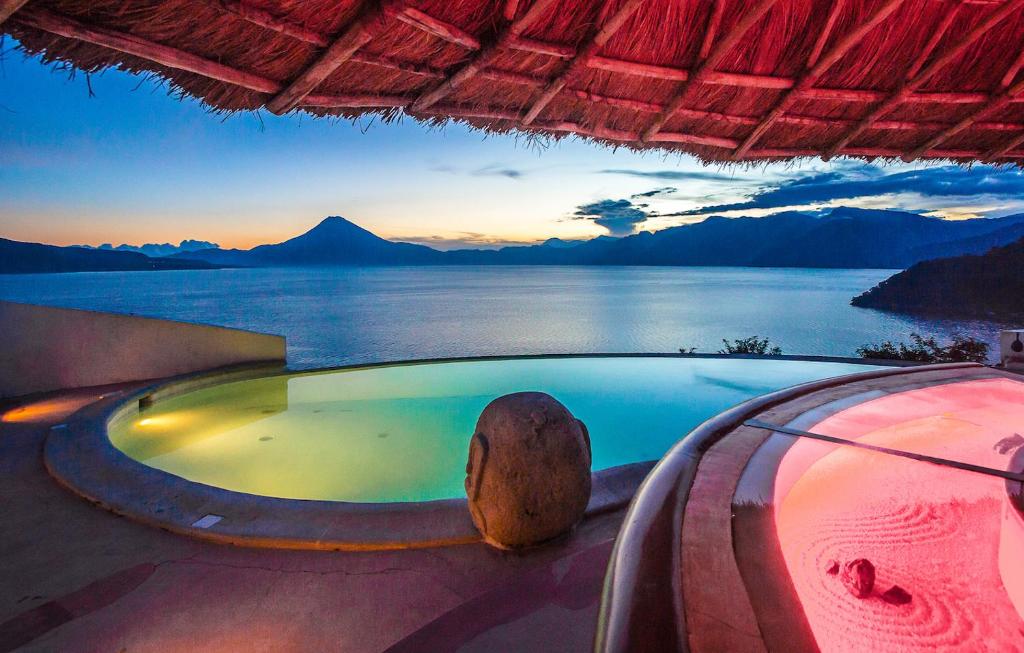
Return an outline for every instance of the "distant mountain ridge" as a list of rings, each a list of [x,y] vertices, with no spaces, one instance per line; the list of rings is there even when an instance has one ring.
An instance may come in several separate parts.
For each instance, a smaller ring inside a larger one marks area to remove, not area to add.
[[[905,268],[929,258],[982,252],[1024,237],[1024,214],[1000,218],[953,221],[902,212],[840,207],[825,215],[796,212],[785,212],[764,217],[712,217],[697,223],[619,238],[599,237],[589,241],[564,241],[552,238],[539,245],[506,247],[496,250],[463,250],[441,251],[422,245],[388,241],[340,217],[329,217],[306,233],[279,244],[258,246],[250,250],[204,250],[175,255],[220,264],[253,266],[356,265],[618,265],[729,266],[825,268]]]
[[[216,266],[204,261],[161,258],[152,258],[140,253],[72,247],[62,247],[42,244],[21,242],[0,238],[0,274],[41,273],[93,271],[128,271],[194,269],[210,269]]]
[[[721,266],[817,268],[907,268],[919,262],[940,257],[979,254],[1024,237],[1024,214],[994,219],[951,221],[903,212],[840,207],[827,214],[785,212],[763,217],[711,217],[696,223],[619,238],[603,236],[586,241],[551,239],[536,245],[506,247],[496,250],[437,250],[424,245],[386,240],[339,216],[328,217],[307,232],[280,243],[257,246],[249,250],[209,248],[152,258],[136,252],[41,245],[5,240],[0,272],[162,269],[228,266],[255,267],[285,266],[470,265],[538,265]]]
[[[109,243],[103,244],[96,247],[88,245],[73,245],[77,247],[109,251],[124,251],[140,253],[150,257],[165,257],[183,253],[207,249],[214,249],[219,248],[218,244],[213,242],[189,239],[181,240],[180,245],[174,245],[170,243],[148,243],[141,245],[122,244],[115,247]]]

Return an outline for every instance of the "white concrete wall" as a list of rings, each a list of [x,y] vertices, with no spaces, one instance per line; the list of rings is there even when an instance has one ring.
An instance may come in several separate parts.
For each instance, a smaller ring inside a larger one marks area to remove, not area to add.
[[[0,398],[53,390],[164,377],[237,364],[283,362],[287,356],[284,337],[232,329],[126,315],[0,302]]]

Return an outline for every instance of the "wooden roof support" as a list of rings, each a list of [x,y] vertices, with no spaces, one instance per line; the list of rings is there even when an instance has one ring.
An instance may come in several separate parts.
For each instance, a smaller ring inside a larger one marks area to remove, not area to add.
[[[473,35],[453,24],[443,21],[412,7],[401,7],[392,12],[393,17],[405,23],[431,34],[448,42],[456,44],[471,50],[478,50],[481,46],[480,41]]]
[[[287,35],[300,41],[321,47],[327,47],[330,43],[329,39],[320,33],[310,30],[299,24],[274,15],[267,11],[249,5],[241,0],[203,0],[207,5],[233,15],[248,22],[282,34]]]
[[[572,58],[576,53],[576,49],[570,45],[566,45],[526,38],[520,36],[516,37],[511,37],[506,40],[506,45],[511,49],[567,59]]]
[[[1001,146],[994,149],[988,152],[983,156],[982,161],[990,163],[1004,157],[1010,152],[1022,144],[1024,144],[1024,130],[1022,132]]]
[[[673,115],[687,103],[691,91],[698,84],[702,83],[707,74],[713,70],[751,27],[761,19],[778,0],[755,0],[752,7],[742,16],[735,27],[721,40],[713,48],[709,55],[699,64],[694,72],[683,84],[666,108],[641,135],[641,140],[646,143],[653,138]]]
[[[858,26],[839,40],[834,47],[803,75],[794,87],[784,95],[762,121],[737,148],[732,157],[740,160],[774,124],[801,96],[802,91],[813,87],[815,83],[829,68],[899,7],[904,0],[888,0],[873,13],[868,20]]]
[[[1009,88],[993,96],[991,102],[969,116],[965,117],[957,123],[936,134],[910,152],[900,157],[908,163],[920,157],[933,148],[966,129],[974,125],[976,121],[985,116],[1003,109],[1012,101],[1014,97],[1024,92],[1024,79]],[[1011,140],[1011,146],[1010,150],[1014,145]]]
[[[391,108],[404,106],[410,99],[404,96],[319,96],[309,95],[304,102],[304,106],[331,108]],[[536,121],[526,129],[560,132],[577,132],[587,136],[608,140],[628,142],[636,137],[633,133],[600,127],[590,128],[568,121]],[[439,104],[434,106],[439,114],[465,119],[500,120],[518,123],[519,115],[516,111],[502,108],[481,108]],[[657,135],[657,142],[674,143],[693,143],[733,150],[737,143],[731,139],[676,132],[662,132]],[[814,150],[791,148],[765,148],[752,150],[747,153],[747,159],[811,157],[817,154]],[[900,157],[900,149],[877,148],[849,148],[842,151],[844,155],[894,159]],[[934,150],[928,154],[934,158],[972,159],[980,156],[979,152],[972,150]],[[1012,146],[1000,158],[1024,158],[1024,152],[1011,152]],[[716,114],[694,111],[699,117],[730,118]],[[1024,141],[1024,134],[1019,138]]]
[[[1011,85],[1024,64],[1024,49],[1022,49],[1018,56],[1008,69],[1001,80],[1000,85],[1005,88]]]
[[[714,0],[714,5],[710,14],[701,47],[699,53],[700,60],[704,60],[709,55],[719,28],[724,11],[725,0]]]
[[[391,58],[378,55],[372,55],[356,52],[351,56],[350,61],[400,71],[409,74],[436,79],[441,79],[445,77],[445,73],[440,69],[434,68],[427,66],[400,61]]]
[[[626,0],[583,47],[579,49],[575,57],[567,64],[559,75],[547,85],[541,94],[524,114],[521,122],[524,126],[532,123],[541,112],[581,69],[587,67],[592,59],[618,29],[629,19],[644,0]]]
[[[629,61],[599,56],[593,56],[588,63],[588,67],[599,70],[650,78],[677,81],[686,81],[689,77],[689,72],[684,69]]]
[[[822,29],[809,56],[807,64],[807,68],[813,68],[818,61],[822,52],[830,37],[835,24],[846,0],[833,0],[832,6]]]
[[[14,19],[21,24],[53,34],[93,44],[145,59],[160,65],[201,75],[208,78],[228,83],[251,90],[269,94],[278,92],[281,87],[280,83],[258,75],[241,71],[178,49],[140,38],[130,34],[87,25],[71,18],[40,8],[26,8],[17,14]]]
[[[958,15],[961,4],[955,4],[945,15],[937,28],[932,34],[922,51],[908,70],[905,76],[908,78],[912,78],[917,74],[927,61]]]
[[[503,17],[508,23],[513,21],[518,10],[519,0],[506,0],[503,7]]]
[[[392,1],[382,0],[373,7],[365,11],[350,24],[338,38],[334,40],[315,62],[298,75],[289,85],[266,104],[267,109],[276,114],[282,114],[292,110],[309,94],[340,66],[351,58],[354,53],[379,34],[382,29],[387,15],[392,9]]]
[[[1024,143],[1024,133],[1021,133],[1003,145],[993,149],[985,154],[982,161],[991,162],[1003,157],[1012,150]],[[1023,47],[1017,58],[1006,72],[1001,80],[1001,86],[1006,87],[1010,86],[1024,64],[1024,49]],[[981,127],[982,123],[978,123],[974,125],[976,128]]]
[[[1007,0],[1004,4],[1000,5],[953,45],[936,58],[915,76],[902,84],[880,104],[824,152],[821,158],[828,160],[833,157],[859,135],[896,107],[905,101],[924,83],[953,59],[961,54],[979,38],[1013,12],[1019,9],[1024,2],[1020,0]]]
[[[435,104],[465,83],[493,61],[503,48],[507,47],[507,42],[518,37],[535,22],[554,4],[557,0],[535,0],[528,10],[520,17],[509,24],[503,31],[495,42],[479,50],[473,58],[447,78],[420,95],[411,107],[411,111],[423,111]]]
[[[0,0],[0,24],[2,24],[12,15],[24,6],[29,0]]]

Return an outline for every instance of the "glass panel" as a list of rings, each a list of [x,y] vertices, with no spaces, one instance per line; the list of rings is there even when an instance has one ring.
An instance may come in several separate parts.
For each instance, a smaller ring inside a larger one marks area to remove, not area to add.
[[[879,397],[845,409],[813,425],[799,427],[807,431],[864,442],[869,444],[1002,470],[1010,470],[1013,454],[1024,445],[1024,382],[1006,378],[992,378],[931,386]]]

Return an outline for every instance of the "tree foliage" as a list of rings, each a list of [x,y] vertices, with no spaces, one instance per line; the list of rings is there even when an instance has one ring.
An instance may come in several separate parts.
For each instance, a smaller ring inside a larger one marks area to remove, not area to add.
[[[770,341],[767,337],[762,339],[755,335],[747,338],[740,339],[736,339],[731,343],[727,340],[723,338],[724,349],[718,351],[719,354],[747,354],[777,356],[783,353],[780,347],[771,345]]]
[[[909,361],[927,363],[966,362],[987,362],[989,345],[972,337],[960,334],[953,335],[951,343],[941,346],[934,337],[926,338],[917,333],[911,333],[911,343],[894,343],[888,340],[875,344],[866,344],[856,350],[858,355],[864,358]]]

